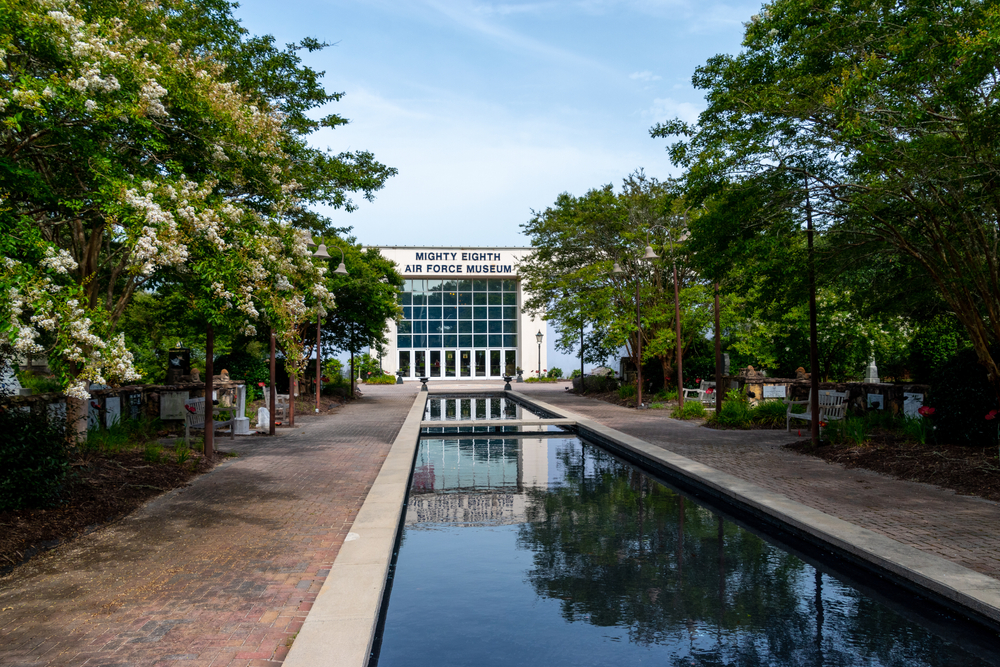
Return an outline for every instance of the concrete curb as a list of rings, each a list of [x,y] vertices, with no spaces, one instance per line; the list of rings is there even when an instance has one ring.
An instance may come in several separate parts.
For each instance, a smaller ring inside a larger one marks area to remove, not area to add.
[[[757,515],[762,515],[788,526],[795,532],[863,562],[870,567],[946,603],[950,606],[994,627],[1000,624],[1000,581],[835,517],[710,467],[605,426],[593,420],[513,391],[507,393],[528,405],[576,421],[579,434],[599,444],[610,444],[705,488],[713,495]]]
[[[418,393],[400,430],[372,486],[332,567],[283,664],[287,667],[345,666],[364,667],[368,663],[381,607],[388,571],[392,558],[420,431],[427,393]]]

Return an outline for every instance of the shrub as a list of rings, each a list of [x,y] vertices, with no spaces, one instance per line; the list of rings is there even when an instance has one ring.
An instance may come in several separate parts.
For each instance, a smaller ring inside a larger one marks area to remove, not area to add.
[[[373,385],[389,385],[396,384],[397,379],[395,375],[387,374],[377,375],[379,374],[372,374],[365,381],[366,384]]]
[[[581,376],[580,370],[578,369],[574,369],[571,373],[569,377],[571,380],[577,378]]]
[[[17,373],[21,386],[32,390],[32,393],[37,394],[60,392],[64,389],[57,378],[38,375],[26,371]]]
[[[95,428],[88,431],[83,447],[87,451],[95,451],[107,453],[114,453],[131,449],[155,438],[157,433],[162,427],[162,422],[156,418],[132,419],[123,418],[107,429]]]
[[[583,383],[584,391],[588,392],[605,393],[617,390],[619,386],[619,380],[613,376],[592,375],[583,377]],[[574,387],[578,386],[575,382]]]
[[[546,377],[553,379],[558,379],[563,377],[563,370],[559,368],[551,368],[547,373]]]
[[[620,399],[626,399],[631,398],[636,396],[637,392],[636,386],[631,384],[623,385],[618,388],[618,395]]]
[[[682,408],[674,407],[671,416],[677,419],[701,419],[706,417],[706,410],[701,402],[697,400],[685,401]]]
[[[740,428],[746,428],[750,423],[751,409],[747,401],[746,397],[736,390],[729,390],[726,395],[722,405],[722,409],[712,417],[712,421],[723,426],[728,426]]]
[[[997,408],[997,397],[987,378],[985,368],[979,364],[974,350],[961,351],[939,367],[938,371],[933,375],[931,400],[925,403],[935,408],[933,419],[935,440],[949,444],[983,447],[997,445],[997,428],[995,420],[986,420],[984,415]],[[994,346],[991,351],[995,359],[1000,353],[998,347]]]
[[[255,356],[247,352],[233,352],[233,353],[216,357],[213,363],[215,372],[220,372],[224,368],[228,371],[231,378],[245,381],[247,389],[247,399],[248,403],[263,397],[263,392],[270,380],[269,359],[263,356]],[[265,383],[264,389],[258,386],[259,381]]]
[[[65,419],[51,417],[47,412],[32,413],[14,409],[0,409],[0,432],[3,436],[0,440],[0,511],[50,506],[59,500],[69,469],[69,456]]]
[[[770,428],[784,427],[786,422],[787,406],[782,400],[766,400],[760,402],[751,409],[750,420],[752,424]]]

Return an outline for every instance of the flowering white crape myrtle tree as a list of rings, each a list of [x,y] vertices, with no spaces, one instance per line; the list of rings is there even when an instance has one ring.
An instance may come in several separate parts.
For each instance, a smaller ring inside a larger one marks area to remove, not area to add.
[[[252,335],[263,320],[282,336],[304,318],[334,305],[322,271],[307,255],[308,228],[324,225],[302,205],[319,200],[350,207],[342,192],[361,189],[367,198],[395,171],[376,164],[367,153],[335,156],[308,148],[303,137],[320,125],[336,126],[342,118],[313,123],[304,120],[303,109],[337,99],[316,86],[313,71],[298,67],[293,52],[276,52],[267,40],[246,42],[230,38],[215,52],[204,36],[241,34],[223,2],[209,27],[185,19],[200,8],[181,2],[107,3],[96,9],[70,0],[13,0],[0,7],[0,332],[20,353],[47,354],[74,398],[86,398],[89,383],[123,383],[139,379],[116,324],[136,289],[180,289],[207,324],[227,324]],[[274,91],[253,87],[269,73],[248,69],[247,62],[284,71],[297,88]]]

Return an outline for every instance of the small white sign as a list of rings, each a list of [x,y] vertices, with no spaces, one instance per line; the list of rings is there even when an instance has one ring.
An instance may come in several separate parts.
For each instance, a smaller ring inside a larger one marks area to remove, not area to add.
[[[179,392],[162,392],[160,396],[160,419],[167,420],[180,420],[185,418],[185,402],[188,398],[188,391],[181,391]]]
[[[107,429],[111,427],[120,420],[121,408],[120,397],[108,397],[105,401],[105,420]]]
[[[763,385],[763,398],[779,398],[784,399],[786,396],[786,385]]]
[[[880,394],[867,394],[867,408],[875,408],[880,410],[884,409],[885,405],[885,401],[884,397]]]
[[[905,416],[916,418],[921,416],[918,411],[923,405],[924,395],[921,393],[916,393],[904,392],[904,400],[903,411]]]
[[[13,368],[6,365],[0,366],[0,395],[18,395],[22,387],[14,372]]]

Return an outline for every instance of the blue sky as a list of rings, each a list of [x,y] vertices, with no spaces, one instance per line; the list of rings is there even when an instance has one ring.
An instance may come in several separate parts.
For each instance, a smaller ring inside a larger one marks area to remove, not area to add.
[[[274,34],[280,44],[311,36],[335,45],[305,57],[308,65],[326,72],[325,86],[346,96],[331,109],[351,120],[350,125],[319,134],[314,143],[336,151],[366,149],[399,172],[371,203],[362,201],[358,212],[329,212],[338,225],[352,225],[360,242],[369,245],[467,245],[471,247],[529,245],[519,226],[565,191],[578,195],[607,183],[618,184],[637,167],[660,179],[676,174],[665,153],[666,141],[648,137],[653,124],[676,116],[692,121],[703,106],[702,94],[690,85],[693,70],[715,54],[738,52],[745,21],[760,9],[761,1],[619,0],[490,3],[465,0],[250,1],[236,11],[250,32]],[[548,329],[549,365],[569,370],[579,362],[553,352],[554,331]]]

